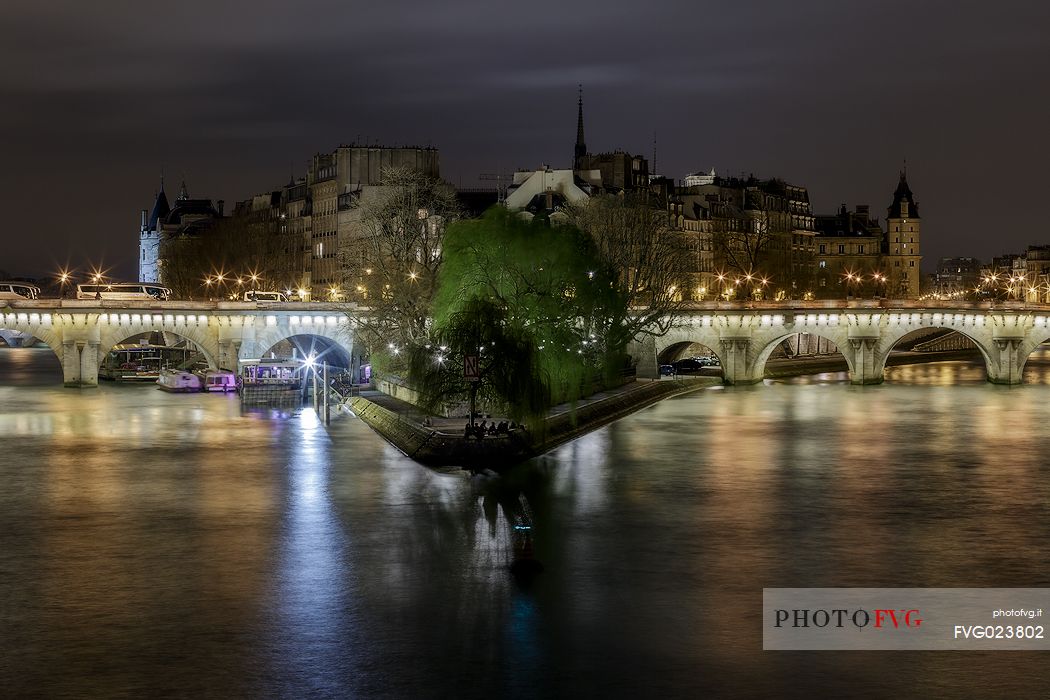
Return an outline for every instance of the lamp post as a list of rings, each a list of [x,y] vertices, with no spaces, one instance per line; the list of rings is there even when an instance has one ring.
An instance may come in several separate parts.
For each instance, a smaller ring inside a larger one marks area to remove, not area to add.
[[[66,294],[66,287],[70,280],[70,276],[67,271],[63,270],[59,275],[60,289],[60,298],[65,298]]]
[[[886,280],[886,276],[879,272],[873,273],[873,279],[875,283],[875,295],[876,297],[885,295],[884,291],[884,287]],[[879,294],[881,290],[882,294]]]

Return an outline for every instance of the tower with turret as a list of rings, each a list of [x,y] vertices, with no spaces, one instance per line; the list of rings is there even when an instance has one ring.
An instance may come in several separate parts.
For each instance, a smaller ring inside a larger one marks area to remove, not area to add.
[[[907,182],[906,171],[902,171],[887,216],[887,229],[884,246],[884,263],[888,280],[886,291],[888,296],[896,298],[915,298],[919,296],[921,277],[921,221],[917,202]]]
[[[164,187],[163,177],[161,175],[160,188],[151,211],[141,210],[140,223],[139,250],[139,281],[148,282],[160,282],[159,267],[160,241],[161,227],[170,210]]]

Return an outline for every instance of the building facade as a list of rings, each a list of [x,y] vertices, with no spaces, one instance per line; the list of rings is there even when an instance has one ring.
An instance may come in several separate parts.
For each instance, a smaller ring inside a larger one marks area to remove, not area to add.
[[[342,262],[360,239],[360,219],[355,207],[359,203],[381,193],[384,171],[395,168],[411,169],[435,178],[440,177],[439,152],[436,148],[341,145],[331,152],[314,155],[304,177],[293,178],[284,187],[262,196],[275,202],[277,233],[299,241],[295,268],[287,287],[296,296],[305,300],[339,300],[343,295]],[[251,211],[252,207],[239,202],[238,210]]]
[[[921,270],[921,222],[918,205],[907,182],[906,172],[902,171],[898,185],[894,193],[893,200],[887,211],[886,239],[883,245],[883,257],[888,280],[888,295],[895,298],[917,298],[920,292]]]
[[[671,201],[679,209],[678,226],[687,236],[696,257],[696,271],[691,286],[693,299],[758,297],[767,298],[799,298],[809,293],[814,275],[814,254],[815,218],[811,212],[807,188],[773,179],[719,177],[713,170],[707,174],[687,177],[687,185],[675,188]]]

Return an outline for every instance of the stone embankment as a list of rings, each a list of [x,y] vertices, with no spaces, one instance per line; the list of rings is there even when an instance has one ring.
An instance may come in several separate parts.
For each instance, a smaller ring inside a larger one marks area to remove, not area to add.
[[[482,439],[464,437],[465,419],[450,419],[422,416],[415,407],[378,392],[352,397],[346,403],[351,411],[405,454],[416,461],[431,467],[456,466],[476,470],[488,469],[500,471],[623,417],[665,398],[720,384],[720,378],[701,377],[678,380],[648,381],[640,380],[577,402],[575,406],[563,405],[553,408],[542,424],[529,431],[518,429],[501,436],[488,435]]]

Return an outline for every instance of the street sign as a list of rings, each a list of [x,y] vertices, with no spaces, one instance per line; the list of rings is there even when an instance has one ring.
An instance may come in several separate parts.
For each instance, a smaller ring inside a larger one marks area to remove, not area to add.
[[[464,357],[464,378],[470,381],[480,381],[479,362],[479,356],[469,355]]]

